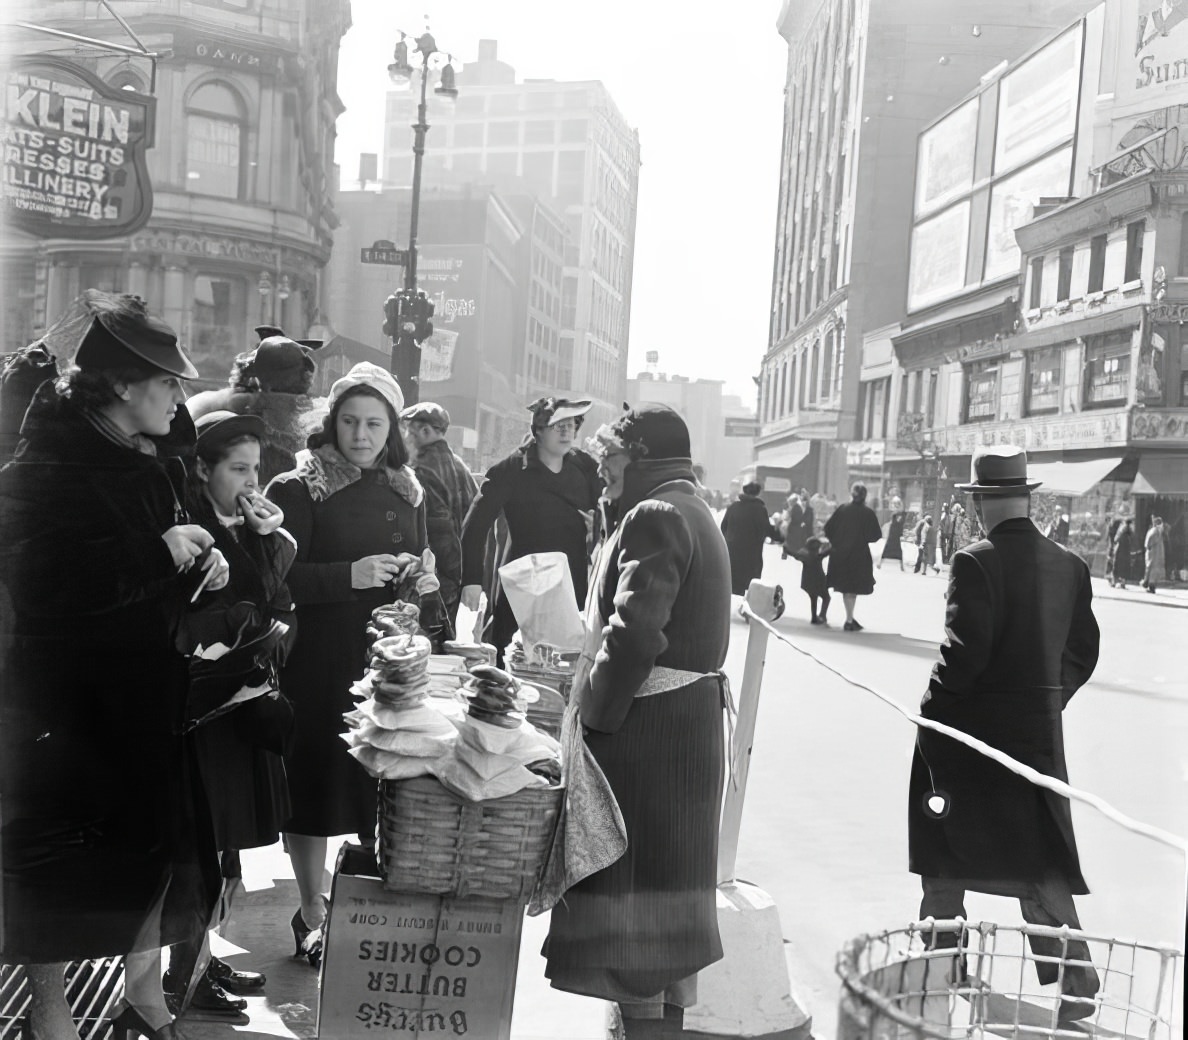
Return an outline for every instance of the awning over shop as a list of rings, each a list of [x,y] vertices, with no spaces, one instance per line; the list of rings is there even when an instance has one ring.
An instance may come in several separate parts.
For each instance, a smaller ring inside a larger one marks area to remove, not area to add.
[[[1042,481],[1042,486],[1038,491],[1044,493],[1077,497],[1089,491],[1120,463],[1122,456],[1113,456],[1105,458],[1081,461],[1059,461],[1030,464],[1028,468],[1029,479]]]
[[[1140,459],[1137,475],[1132,488],[1132,495],[1173,496],[1188,496],[1188,460],[1181,456],[1144,455]]]
[[[812,441],[802,440],[780,445],[770,451],[759,449],[754,463],[759,467],[792,468],[805,459],[811,451]]]

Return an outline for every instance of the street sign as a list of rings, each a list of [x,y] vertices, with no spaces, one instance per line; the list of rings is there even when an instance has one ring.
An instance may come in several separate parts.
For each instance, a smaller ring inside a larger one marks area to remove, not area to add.
[[[726,437],[757,437],[760,431],[758,420],[748,417],[729,417],[725,417],[724,432]]]
[[[361,247],[360,252],[361,263],[397,266],[408,266],[408,251],[404,249],[398,249],[390,246],[384,247],[377,244],[370,247]]]

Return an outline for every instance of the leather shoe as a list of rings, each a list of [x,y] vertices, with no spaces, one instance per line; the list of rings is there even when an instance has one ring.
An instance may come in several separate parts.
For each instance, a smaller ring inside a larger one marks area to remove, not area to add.
[[[212,956],[207,968],[207,977],[227,992],[233,994],[253,994],[262,990],[266,984],[267,979],[263,973],[238,970],[220,959]]]
[[[190,1003],[184,1012],[185,1016],[200,1019],[246,1023],[249,1019],[244,1012],[247,1006],[246,1000],[231,996],[204,974],[199,980]],[[162,981],[167,1007],[176,1016],[182,1013],[181,1008],[184,992],[178,992],[171,985],[171,974],[167,971]]]

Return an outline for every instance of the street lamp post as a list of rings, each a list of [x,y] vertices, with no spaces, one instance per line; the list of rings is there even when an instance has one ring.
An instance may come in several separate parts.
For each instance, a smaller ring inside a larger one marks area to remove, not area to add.
[[[420,95],[414,132],[413,152],[414,156],[412,189],[410,207],[410,230],[403,289],[389,296],[385,304],[384,332],[393,338],[391,369],[403,389],[407,404],[418,402],[421,343],[432,334],[433,303],[424,291],[417,291],[418,233],[421,178],[426,135],[430,127],[427,122],[427,93],[431,59],[441,54],[432,35],[427,31],[415,40],[415,53],[421,55]],[[393,84],[402,85],[410,83],[414,69],[409,61],[408,36],[401,31],[392,62],[387,68]],[[440,80],[434,94],[452,99],[457,96],[452,55],[446,55],[446,62],[440,71]]]

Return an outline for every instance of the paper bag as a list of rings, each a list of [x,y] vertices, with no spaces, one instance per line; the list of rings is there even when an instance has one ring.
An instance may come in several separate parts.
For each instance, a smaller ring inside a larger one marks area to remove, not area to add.
[[[525,652],[530,655],[537,644],[544,643],[561,650],[579,650],[583,645],[584,627],[578,611],[575,592],[567,556],[559,551],[526,555],[499,568],[500,581],[519,626]]]

